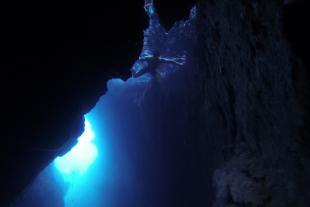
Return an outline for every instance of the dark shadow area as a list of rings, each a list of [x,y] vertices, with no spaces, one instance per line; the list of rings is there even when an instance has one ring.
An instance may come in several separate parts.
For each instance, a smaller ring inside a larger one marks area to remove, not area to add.
[[[301,107],[303,111],[303,116],[305,121],[304,125],[300,129],[302,135],[300,141],[303,146],[303,153],[305,153],[307,157],[310,157],[310,141],[309,137],[310,131],[310,91],[309,93],[310,85],[310,55],[309,51],[310,45],[310,15],[309,11],[310,9],[310,5],[308,1],[302,0],[294,1],[284,7],[284,31],[288,40],[290,46],[295,55],[296,56],[292,73],[292,77],[296,84],[295,85],[297,89],[298,93],[298,100]]]
[[[197,1],[195,0],[180,1],[176,0],[171,0],[167,1],[163,0],[155,0],[154,3],[156,7],[158,10],[159,16],[164,18],[161,18],[163,26],[168,29],[170,29],[176,21],[180,20],[189,15],[190,8],[192,8]]]

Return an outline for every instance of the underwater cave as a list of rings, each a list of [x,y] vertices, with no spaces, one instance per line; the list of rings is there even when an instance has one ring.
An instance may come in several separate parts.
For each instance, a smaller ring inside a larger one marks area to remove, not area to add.
[[[200,207],[310,207],[310,198],[309,107],[309,66],[307,49],[309,45],[307,14],[308,5],[302,1],[252,1],[204,0],[196,1],[138,0],[130,3],[108,2],[102,7],[98,5],[80,5],[81,11],[69,5],[68,10],[64,5],[54,10],[37,10],[29,4],[29,10],[9,10],[3,14],[7,18],[11,12],[11,20],[3,23],[7,42],[3,47],[5,54],[3,64],[8,73],[3,75],[5,92],[4,120],[8,123],[4,127],[4,140],[0,148],[2,169],[0,176],[0,206],[27,207]]]

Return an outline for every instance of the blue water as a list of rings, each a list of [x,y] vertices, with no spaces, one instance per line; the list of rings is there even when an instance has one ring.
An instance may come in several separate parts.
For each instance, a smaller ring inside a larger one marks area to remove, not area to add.
[[[91,123],[85,118],[85,128],[83,133],[78,139],[78,143],[68,152],[64,155],[56,158],[54,162],[55,166],[58,170],[63,176],[65,182],[74,182],[74,180],[84,175],[96,159],[98,155],[98,150],[94,142],[95,134],[91,127]]]
[[[94,109],[85,116],[85,128],[83,133],[78,139],[78,143],[68,152],[64,155],[56,158],[48,170],[54,170],[54,174],[59,175],[58,183],[66,186],[63,192],[63,205],[66,207],[85,207],[89,206],[96,207],[107,206],[111,207],[118,206],[133,206],[129,203],[139,197],[139,184],[138,180],[141,175],[134,169],[135,165],[133,156],[139,148],[133,148],[135,140],[130,137],[147,137],[142,126],[139,130],[140,121],[139,114],[140,101],[142,103],[145,95],[152,87],[152,78],[148,73],[137,79],[130,78],[126,81],[119,79],[113,79],[108,82],[108,91],[98,102]]]
[[[52,165],[60,173],[64,183],[68,186],[67,192],[65,192],[64,197],[64,202],[65,206],[89,206],[89,202],[90,198],[93,193],[91,193],[91,183],[95,181],[89,177],[94,171],[93,166],[97,159],[99,152],[98,148],[95,142],[96,134],[93,130],[92,124],[85,116],[85,126],[83,134],[78,138],[78,143],[68,152],[64,155],[55,159]],[[88,201],[85,204],[85,198]],[[95,178],[98,179],[99,177]]]
[[[108,90],[106,94],[102,96],[96,105],[85,117],[85,126],[83,134],[79,137],[76,145],[64,155],[56,158],[37,178],[18,202],[17,207],[127,207],[148,206],[148,207],[169,205],[165,200],[178,199],[179,195],[170,190],[180,183],[176,175],[178,170],[173,166],[178,157],[169,157],[169,148],[174,146],[169,139],[176,136],[178,140],[187,135],[180,130],[186,128],[184,113],[179,113],[186,109],[188,84],[186,84],[195,65],[192,52],[195,45],[193,19],[175,25],[167,35],[167,42],[162,50],[165,57],[186,55],[187,64],[182,66],[174,64],[162,64],[156,69],[160,76],[156,78],[150,76],[150,74],[145,74],[138,78],[130,78],[126,81],[119,79],[110,80],[107,84]],[[161,124],[166,120],[173,122],[168,130],[167,125]]]
[[[169,178],[171,172],[163,172],[161,166],[165,166],[167,150],[160,147],[165,146],[160,139],[161,117],[165,117],[162,106],[162,100],[171,99],[175,101],[178,107],[184,108],[179,100],[178,96],[185,96],[186,85],[181,77],[186,77],[178,72],[182,68],[176,69],[176,73],[168,75],[162,75],[162,80],[157,80],[146,74],[136,79],[131,78],[126,81],[115,79],[111,80],[107,83],[108,91],[98,102],[94,108],[85,117],[85,128],[76,145],[64,155],[56,158],[38,177],[25,195],[18,207],[96,207],[119,207],[152,206],[159,202],[164,202],[164,198],[161,200],[157,199],[165,194],[158,189],[164,189],[166,173]],[[167,117],[182,116],[173,104]],[[169,186],[174,186],[173,180],[167,180]],[[177,128],[180,123],[173,124]],[[175,128],[171,131],[178,132]]]

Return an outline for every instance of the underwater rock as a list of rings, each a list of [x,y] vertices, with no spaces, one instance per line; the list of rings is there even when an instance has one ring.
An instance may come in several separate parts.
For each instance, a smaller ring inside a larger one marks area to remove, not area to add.
[[[250,2],[240,1],[201,1],[199,7],[201,17],[199,26],[200,30],[200,44],[202,53],[199,60],[201,66],[197,72],[197,79],[198,85],[196,90],[203,89],[200,101],[204,103],[204,110],[200,121],[206,126],[214,118],[210,113],[215,114],[223,124],[217,128],[209,129],[207,137],[205,130],[200,129],[199,139],[204,139],[213,145],[203,145],[209,157],[206,165],[217,162],[213,167],[214,177],[213,181],[216,191],[214,198],[213,205],[218,207],[231,206],[264,206],[268,207],[291,206],[309,206],[310,199],[309,192],[309,157],[304,153],[310,149],[299,142],[304,137],[302,128],[305,124],[305,120],[301,115],[303,111],[298,94],[301,89],[296,87],[296,80],[292,76],[293,70],[305,71],[305,69],[294,54],[283,31],[283,4],[279,1],[254,1]],[[224,131],[222,136],[214,136],[220,131]],[[214,151],[214,145],[223,152]]]
[[[212,1],[205,1],[198,2],[197,9],[192,11],[190,20],[176,23],[172,29],[167,32],[166,43],[162,53],[179,55],[186,51],[187,59],[185,66],[162,64],[157,69],[163,78],[156,81],[148,74],[127,80],[115,79],[108,82],[108,92],[91,112],[99,115],[98,123],[105,123],[109,133],[110,145],[114,158],[110,171],[119,183],[106,192],[113,206],[143,206],[154,207],[177,206],[252,207],[306,207],[310,206],[309,152],[309,144],[305,121],[306,117],[301,116],[303,108],[298,79],[294,79],[296,70],[304,75],[305,67],[294,53],[283,31],[283,1],[230,1],[226,0]],[[92,101],[83,112],[91,108],[96,101]],[[71,128],[76,129],[79,124],[73,124]],[[94,97],[98,98],[99,94],[95,93]],[[40,157],[35,154],[30,157]]]

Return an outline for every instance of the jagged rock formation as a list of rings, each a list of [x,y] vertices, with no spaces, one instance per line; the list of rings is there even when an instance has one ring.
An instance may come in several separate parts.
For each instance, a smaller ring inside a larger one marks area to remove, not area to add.
[[[39,7],[28,1],[23,5],[7,5],[1,15],[2,34],[1,45],[1,69],[2,119],[5,123],[1,126],[2,140],[0,151],[1,162],[0,187],[0,206],[5,206],[13,200],[34,178],[42,169],[58,155],[68,150],[76,141],[83,128],[83,115],[91,109],[106,89],[106,81],[113,77],[128,78],[130,74],[129,68],[137,57],[142,45],[141,41],[146,21],[140,1],[120,2],[113,1],[95,5],[74,3],[69,5],[57,4]],[[181,8],[162,16],[164,22],[177,16],[184,16],[184,11],[189,10],[181,6]],[[183,3],[178,1],[178,5],[189,5]],[[165,1],[159,4],[164,5]]]
[[[55,187],[60,181],[53,178],[53,164],[48,168],[36,179],[34,183],[20,199],[17,206],[28,207],[46,200],[48,206],[61,206],[64,199],[67,206],[74,206],[76,202],[81,206],[87,206],[91,203],[96,206],[155,206],[167,206],[171,205],[188,206],[194,201],[198,204],[201,200],[195,201],[197,191],[193,187],[200,186],[198,177],[190,176],[200,172],[197,168],[197,162],[189,163],[197,159],[197,155],[192,146],[190,138],[193,128],[191,121],[188,117],[191,106],[189,101],[192,80],[191,76],[193,67],[198,67],[197,60],[195,56],[196,44],[196,17],[195,9],[193,9],[190,19],[177,22],[166,35],[165,47],[160,51],[164,56],[172,57],[186,52],[186,65],[162,62],[157,69],[161,77],[157,79],[149,74],[145,74],[138,78],[131,78],[126,81],[114,79],[108,82],[108,91],[100,100],[95,107],[87,116],[92,122],[96,135],[98,149],[100,150],[100,159],[93,165],[101,170],[97,173],[91,172],[97,176],[90,180],[88,184],[93,187],[88,195],[88,190],[78,189],[81,193],[77,195],[71,195],[71,199],[67,198],[67,194],[70,190],[70,182],[62,196],[55,192]],[[56,184],[49,184],[44,180],[54,180]],[[187,186],[193,193],[188,194]],[[193,169],[187,167],[188,164],[193,165]],[[151,38],[161,39],[156,35]],[[157,27],[161,25],[149,25]],[[59,190],[64,189],[59,186]]]
[[[140,50],[139,40],[143,37],[142,29],[143,9],[137,2],[120,8],[117,2],[106,3],[104,7],[100,5],[79,4],[69,5],[51,5],[39,7],[28,2],[19,9],[16,5],[7,5],[1,15],[2,34],[1,45],[1,99],[2,117],[0,158],[1,162],[0,183],[0,206],[5,206],[15,198],[47,164],[59,154],[65,152],[76,142],[76,138],[83,131],[83,115],[93,107],[101,95],[105,93],[107,80],[114,76],[125,78],[129,77],[130,72],[124,69],[132,64]],[[126,26],[121,26],[126,17]],[[114,49],[118,47],[118,52]],[[126,38],[122,37],[126,34]]]

